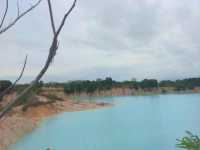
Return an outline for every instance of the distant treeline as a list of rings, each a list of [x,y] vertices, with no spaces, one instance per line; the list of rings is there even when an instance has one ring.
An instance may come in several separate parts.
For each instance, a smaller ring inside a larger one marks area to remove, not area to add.
[[[155,79],[145,79],[141,81],[137,81],[133,80],[129,81],[121,81],[121,82],[113,80],[111,77],[108,77],[104,79],[98,79],[93,81],[87,80],[72,81],[65,83],[48,83],[44,85],[46,86],[53,87],[60,86],[64,87],[64,91],[68,94],[79,93],[84,93],[82,92],[89,93],[93,93],[96,91],[102,91],[109,90],[113,88],[128,88],[138,90],[140,89],[145,90],[156,89],[161,88],[165,88],[169,87],[172,88],[177,91],[187,90],[191,90],[195,88],[196,87],[200,87],[200,78],[191,78],[180,80],[173,81],[167,80],[159,81]]]
[[[141,89],[142,90],[146,90],[162,88],[168,88],[168,87],[172,88],[177,91],[190,90],[194,89],[196,87],[200,87],[200,78],[191,78],[180,80],[173,81],[169,80],[164,80],[159,82],[158,80],[154,79],[145,79],[141,81],[132,80],[130,81],[116,81],[111,78],[112,77],[108,77],[104,79],[99,79],[91,81],[89,80],[84,80],[70,81],[66,83],[46,83],[40,82],[40,88],[42,86],[41,85],[47,87],[63,87],[65,92],[68,94],[81,93],[93,93],[96,91],[102,91],[109,90],[113,88],[128,88],[137,90]],[[9,86],[11,82],[9,81],[0,81],[0,91],[1,91],[7,87],[5,86]],[[17,90],[24,88],[28,85],[26,84],[24,85],[19,85],[17,86]]]

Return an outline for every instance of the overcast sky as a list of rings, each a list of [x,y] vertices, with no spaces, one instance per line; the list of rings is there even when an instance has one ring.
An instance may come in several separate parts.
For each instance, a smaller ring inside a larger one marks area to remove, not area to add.
[[[123,80],[130,79],[134,77],[139,80],[144,78],[173,79],[191,77],[198,77],[200,74],[200,28],[200,0],[78,0],[77,6],[67,21],[64,29],[59,39],[60,43],[58,52],[54,61],[43,79],[46,81],[65,81],[79,79],[90,79],[103,78],[107,76],[111,76],[116,80]],[[40,6],[23,19],[13,28],[6,33],[0,36],[0,50],[1,54],[0,71],[0,79],[15,79],[19,73],[23,63],[26,54],[28,54],[28,64],[22,81],[25,82],[31,81],[45,63],[52,37],[46,0],[43,0]],[[52,0],[54,5],[54,14],[58,24],[64,12],[71,4],[73,0]],[[12,16],[16,10],[13,4],[12,4],[8,21],[12,19]],[[29,7],[27,0],[21,0],[21,4],[25,2],[24,7]]]

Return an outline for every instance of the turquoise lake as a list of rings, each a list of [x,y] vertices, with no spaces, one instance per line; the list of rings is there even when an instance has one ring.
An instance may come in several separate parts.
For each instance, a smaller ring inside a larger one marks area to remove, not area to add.
[[[105,101],[112,101],[115,105],[114,107],[78,112],[67,112],[53,117],[46,120],[35,130],[30,134],[19,140],[19,142],[12,146],[9,150],[46,150],[48,147],[51,150],[178,150],[175,146],[177,138],[184,136],[186,129],[196,134],[200,134],[200,94],[170,94],[168,95],[140,96],[112,97],[100,98]]]

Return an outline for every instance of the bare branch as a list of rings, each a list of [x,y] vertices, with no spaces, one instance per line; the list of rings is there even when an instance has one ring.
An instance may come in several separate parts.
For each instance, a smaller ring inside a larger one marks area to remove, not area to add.
[[[3,17],[0,24],[0,29],[1,29],[5,20],[8,10],[8,0],[6,0],[6,4],[5,13],[4,11]]]
[[[48,0],[48,3],[50,16],[52,28],[54,35],[56,34],[55,23],[54,22],[53,13],[52,9],[51,2],[52,1]]]
[[[20,14],[16,15],[18,16],[8,25],[0,30],[0,34],[4,33],[6,31],[12,27],[23,17],[35,8],[39,5],[42,0],[38,0],[38,2],[25,11]],[[18,9],[18,13],[19,13],[19,7]]]
[[[11,86],[10,86],[1,93],[0,94],[0,100],[1,102],[2,98],[12,90],[13,90],[18,82],[22,77],[25,69],[26,68],[27,60],[27,56],[26,54],[25,60],[23,66],[23,67],[19,76]]]
[[[77,0],[74,0],[73,4],[72,5],[65,15],[64,16],[62,21],[60,25],[56,34],[58,35],[62,29],[65,23],[66,19],[72,11],[74,8],[76,4]]]
[[[17,1],[17,17],[20,16],[20,12],[19,1]]]
[[[45,73],[49,67],[54,58],[56,54],[56,52],[58,48],[58,41],[57,39],[61,30],[65,23],[66,19],[72,11],[75,6],[76,0],[74,0],[74,2],[72,6],[65,15],[62,20],[57,32],[56,33],[53,38],[53,40],[51,45],[49,49],[49,53],[48,57],[44,66],[37,76],[36,77],[26,89],[22,91],[23,92],[19,95],[10,103],[0,112],[0,119],[2,119],[4,115],[10,111],[20,99],[22,97],[26,94],[38,83]],[[52,9],[51,11],[51,6],[49,6],[50,16],[50,17],[54,15],[51,15]],[[51,4],[50,0],[48,0],[48,5]],[[51,18],[51,21],[55,20]],[[54,28],[53,25],[52,28]]]

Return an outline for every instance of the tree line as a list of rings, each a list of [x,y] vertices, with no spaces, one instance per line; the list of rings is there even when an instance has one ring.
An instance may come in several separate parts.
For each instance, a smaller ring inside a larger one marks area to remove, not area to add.
[[[152,89],[165,88],[169,87],[172,88],[177,91],[187,90],[191,90],[195,88],[196,87],[200,87],[200,78],[190,78],[179,80],[174,81],[170,80],[165,80],[159,81],[155,79],[145,79],[141,81],[132,80],[122,81],[116,81],[111,78],[112,77],[106,77],[105,79],[87,80],[81,80],[71,81],[64,83],[58,83],[54,82],[46,83],[40,82],[41,85],[45,87],[63,87],[65,92],[68,94],[81,93],[85,92],[86,93],[93,93],[96,91],[104,91],[109,90],[113,88],[128,88],[137,90],[140,89],[144,90],[145,89]],[[9,85],[10,87],[11,82],[7,80],[2,80],[4,81],[0,81],[0,91],[2,91],[8,87]],[[28,86],[28,84],[21,85],[23,84],[18,84],[15,89],[17,90],[24,89],[22,88]]]
[[[106,77],[105,79],[87,80],[82,80],[70,81],[66,83],[45,83],[44,86],[49,87],[63,87],[65,92],[68,94],[81,93],[85,92],[86,93],[93,93],[96,91],[104,91],[109,90],[113,88],[128,88],[138,90],[140,89],[145,90],[155,89],[162,88],[168,88],[168,87],[172,88],[176,91],[191,90],[195,88],[196,87],[200,87],[200,78],[190,78],[179,80],[174,81],[170,80],[165,80],[159,81],[156,79],[145,79],[141,81],[132,80],[122,81],[116,81],[114,80],[110,77]]]

